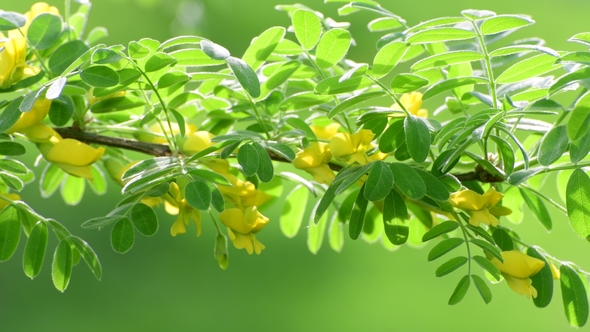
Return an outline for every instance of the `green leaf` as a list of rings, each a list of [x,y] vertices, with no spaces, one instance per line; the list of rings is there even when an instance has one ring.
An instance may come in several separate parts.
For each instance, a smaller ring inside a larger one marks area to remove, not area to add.
[[[124,218],[124,215],[113,214],[115,215],[111,215],[94,218],[90,219],[86,221],[81,224],[81,227],[87,229],[100,229],[103,227],[107,226],[116,222]],[[130,205],[126,205],[125,208],[128,209]]]
[[[402,197],[393,189],[386,198],[386,203],[393,203],[392,206],[384,206],[383,220],[384,222],[384,231],[390,243],[394,245],[402,245],[407,242],[409,235],[409,224],[407,220],[408,215],[406,207]],[[396,211],[390,212],[387,213],[391,215],[395,215],[395,217],[388,220],[386,220],[385,209],[391,209]],[[401,216],[400,213],[405,210],[405,215]]]
[[[496,247],[490,244],[490,243],[480,239],[479,239],[474,238],[469,241],[482,249],[486,252],[497,258],[502,262],[503,262],[503,258],[499,249]]]
[[[38,50],[44,50],[50,48],[53,44],[57,42],[62,31],[62,22],[60,17],[56,15],[48,13],[43,13],[36,16],[31,23],[28,29],[26,36],[31,46]]]
[[[353,96],[343,101],[337,105],[328,113],[328,117],[331,119],[335,117],[347,109],[353,106],[363,102],[367,100],[384,96],[386,93],[382,91],[371,91],[373,92],[368,92]]]
[[[58,99],[52,101],[49,112],[49,117],[52,123],[57,126],[65,126],[71,118],[75,111],[73,102],[71,98],[67,96],[63,96]]]
[[[524,200],[529,208],[546,229],[549,231],[552,229],[552,223],[551,218],[548,211],[540,197],[533,192],[526,188],[520,187],[519,190]]]
[[[548,306],[552,299],[553,291],[553,275],[552,270],[550,264],[544,256],[537,250],[533,247],[529,247],[527,250],[527,255],[538,259],[542,260],[545,264],[541,270],[530,278],[532,281],[532,285],[537,291],[537,296],[532,299],[536,307],[541,308]]]
[[[226,60],[228,65],[237,79],[240,84],[244,89],[251,97],[256,98],[260,96],[260,83],[256,74],[252,68],[242,60],[237,58],[232,57],[228,57]]]
[[[556,58],[550,55],[545,54],[541,54],[523,60],[514,64],[505,70],[497,77],[496,82],[499,84],[515,83],[550,72],[560,67],[560,64],[555,64]]]
[[[347,169],[349,173],[346,177],[342,176],[343,180],[339,182],[336,191],[335,189],[335,194],[338,195],[343,192],[358,181],[363,176],[371,169],[374,164],[372,163],[367,165],[359,166],[354,166]]]
[[[258,162],[259,160],[258,167],[256,173],[262,182],[270,182],[274,175],[274,167],[271,159],[268,153],[264,147],[257,142],[253,142],[252,144],[256,151],[258,156]]]
[[[281,27],[271,27],[252,40],[252,42],[245,52],[242,58],[253,70],[257,70],[261,66],[277,47],[282,40],[285,34],[285,28]]]
[[[568,217],[571,225],[574,230],[578,235],[587,240],[590,241],[590,179],[583,169],[576,169],[571,175],[568,181],[566,189],[566,205]]]
[[[229,186],[231,186],[231,183],[222,175],[216,172],[204,169],[192,169],[187,172],[191,175],[195,176],[201,179],[212,182],[218,184]]]
[[[19,28],[24,26],[27,21],[27,17],[19,13],[13,12],[4,11],[0,11],[0,30],[11,30]]]
[[[75,236],[69,236],[68,239],[75,247],[81,255],[84,260],[97,279],[100,280],[102,276],[102,268],[97,256],[93,249],[83,240]]]
[[[250,144],[243,144],[239,149],[237,154],[237,158],[238,162],[242,168],[242,170],[246,176],[250,176],[255,175],[257,171],[259,166],[259,159],[258,152],[255,147]]]
[[[469,288],[470,284],[470,280],[469,275],[465,275],[459,282],[449,300],[448,304],[450,305],[454,305],[458,303],[463,299]]]
[[[117,222],[114,226],[111,232],[111,244],[114,250],[119,253],[124,253],[131,249],[134,243],[135,238],[135,234],[133,224],[128,218],[124,217]]]
[[[425,184],[429,184],[426,187],[426,195],[436,200],[441,201],[445,201],[449,199],[450,195],[449,191],[443,182],[429,172],[416,168],[415,170],[422,179]]]
[[[496,16],[496,13],[492,11],[486,10],[478,10],[469,9],[461,11],[461,14],[465,17],[471,20],[475,21],[483,19],[494,16]]]
[[[201,49],[211,58],[215,60],[225,60],[231,55],[229,51],[225,48],[220,45],[219,45],[208,40],[204,40],[200,41]]]
[[[333,66],[339,62],[346,54],[351,44],[351,38],[350,34],[347,30],[335,28],[337,29],[331,29],[322,36],[317,46],[315,54],[318,67],[325,69]]]
[[[314,89],[314,93],[322,95],[329,95],[346,93],[362,89],[367,87],[373,85],[373,81],[365,76],[357,76],[346,80],[340,81],[340,77],[336,76],[327,78],[318,83]]]
[[[486,271],[490,273],[497,281],[501,281],[501,275],[500,271],[491,261],[484,257],[483,256],[475,255],[476,256],[472,256],[472,259]]]
[[[581,327],[585,325],[588,319],[589,312],[588,295],[584,283],[578,274],[573,268],[566,264],[562,264],[560,267],[560,281],[563,303],[567,320],[574,327]]]
[[[452,51],[434,55],[430,56],[418,61],[412,65],[411,70],[414,71],[419,71],[434,68],[441,67],[445,67],[452,64],[465,63],[476,61],[484,60],[484,55],[481,53],[473,51],[462,51]]]
[[[10,188],[16,191],[20,191],[22,190],[24,186],[24,182],[18,177],[10,173],[5,173],[7,172],[0,171],[0,179]]]
[[[131,96],[127,96],[123,97],[117,97],[109,98],[100,101],[92,105],[90,109],[93,113],[98,114],[106,113],[131,109],[145,105],[145,100],[142,98]]]
[[[367,179],[365,183],[365,190],[363,194],[365,198],[371,201],[376,201],[385,198],[392,188],[394,182],[394,178],[393,174],[391,170],[385,162],[381,161],[375,161],[372,167]]]
[[[146,236],[152,236],[157,232],[158,228],[158,220],[157,216],[151,207],[145,204],[141,203],[136,203],[131,209],[129,217],[137,230],[142,234]],[[190,204],[187,194],[187,201]]]
[[[42,222],[38,222],[33,228],[30,234],[25,248],[23,262],[23,268],[26,275],[32,279],[38,275],[42,267],[47,246],[48,238],[48,229],[46,223]]]
[[[403,27],[403,26],[399,19],[395,18],[387,17],[382,17],[375,19],[368,23],[368,27],[369,31],[374,32],[379,32],[393,30],[398,28]]]
[[[117,62],[123,59],[125,57],[120,53],[107,48],[97,48],[92,54],[91,60],[93,64],[108,64]]]
[[[449,238],[443,240],[433,247],[430,251],[428,255],[428,261],[434,260],[442,256],[461,245],[465,242],[462,238]]]
[[[398,63],[406,53],[410,45],[406,43],[399,41],[394,41],[382,47],[377,53],[374,58],[373,63],[373,74],[376,78],[380,78],[388,74]]]
[[[41,178],[40,182],[40,186],[41,196],[44,198],[50,197],[59,187],[66,173],[57,166],[53,164],[49,163],[43,172]]]
[[[465,264],[468,260],[468,258],[463,256],[459,256],[453,258],[439,266],[435,272],[436,277],[441,277],[446,275],[456,270]]]
[[[330,246],[333,250],[340,253],[344,244],[344,238],[343,223],[339,221],[339,218],[332,218],[328,231],[329,242]]]
[[[289,238],[293,238],[300,229],[305,212],[305,206],[307,206],[309,192],[306,187],[299,185],[294,188],[287,196],[282,208],[279,220],[279,225],[282,233]],[[317,216],[319,206],[315,211]],[[314,219],[319,221],[320,217]]]
[[[477,35],[472,31],[462,29],[458,28],[448,27],[442,27],[440,28],[434,28],[422,30],[415,33],[407,37],[406,42],[416,44],[425,44],[446,41],[460,40],[471,39]]]
[[[76,177],[71,175],[66,175],[65,181],[62,184],[61,188],[60,193],[65,203],[72,206],[76,205],[82,200],[85,189],[85,178]]]
[[[548,92],[549,95],[552,95],[558,92],[573,86],[574,84],[587,82],[588,77],[590,77],[590,67],[583,67],[579,69],[568,73],[567,73],[556,80],[551,86]]]
[[[73,264],[73,254],[72,249],[70,245],[66,240],[61,240],[56,249],[53,257],[52,268],[52,278],[54,286],[61,292],[65,291],[69,283],[71,275]]]
[[[153,72],[164,68],[169,66],[173,66],[177,61],[177,59],[170,55],[165,53],[154,53],[146,62],[144,68],[146,72]]]
[[[128,47],[127,48],[129,56],[133,59],[141,59],[149,55],[151,52],[150,48],[144,46],[136,41],[132,41],[128,43]]]
[[[108,66],[98,66],[92,66],[85,69],[80,73],[80,78],[87,84],[94,87],[111,87],[117,85],[119,82],[119,74]]]
[[[571,113],[570,118],[566,125],[567,131],[568,136],[571,141],[575,141],[579,139],[587,133],[590,125],[590,90],[584,94],[577,100],[575,105]]]
[[[283,64],[275,71],[269,77],[267,81],[263,84],[263,88],[269,91],[278,87],[289,79],[293,73],[295,73],[300,66],[301,66],[301,62],[297,61],[290,61]]]
[[[503,251],[508,251],[516,249],[512,239],[512,238],[508,233],[508,232],[501,228],[497,228],[493,231],[492,236],[494,240],[494,241],[499,248]]]
[[[541,172],[545,169],[541,167],[537,167],[535,168],[531,168],[519,171],[512,173],[508,180],[510,184],[515,186],[522,183],[528,179]]]
[[[509,175],[513,172],[515,161],[515,157],[514,152],[510,144],[503,139],[497,136],[491,135],[489,136],[496,144],[500,153],[503,164],[503,168],[505,175]]]
[[[422,240],[424,242],[426,242],[439,236],[453,231],[459,227],[459,225],[456,221],[448,220],[447,220],[435,226],[429,230],[423,235]]]
[[[565,124],[560,126],[555,127],[545,134],[541,141],[539,149],[538,160],[539,164],[544,166],[548,166],[552,164],[558,160],[565,152],[567,148],[568,144],[568,139],[567,130]]]
[[[193,67],[210,66],[220,65],[225,63],[225,61],[211,59],[206,53],[201,50],[197,49],[183,49],[169,53],[172,56],[178,61],[176,65]]]
[[[391,163],[390,168],[393,174],[395,186],[400,189],[401,193],[413,199],[419,199],[423,197],[426,193],[426,186],[419,174],[411,167],[405,164],[401,163]]]
[[[301,46],[306,50],[310,50],[314,48],[320,39],[322,29],[320,20],[314,12],[307,10],[296,10],[291,17],[295,35]]]
[[[489,288],[489,287],[483,279],[477,275],[472,274],[471,277],[473,280],[477,290],[484,301],[487,305],[492,299],[492,294]]]
[[[457,23],[465,22],[467,20],[462,17],[440,17],[442,18],[437,18],[425,21],[410,28],[405,31],[405,33],[412,33],[418,31],[423,30],[427,28],[438,27],[448,25],[453,25]]]
[[[415,91],[424,86],[429,84],[428,80],[417,75],[411,74],[399,74],[392,80],[391,85],[392,91],[396,93],[406,93]]]
[[[55,99],[59,97],[67,81],[67,77],[59,77],[51,84],[46,93],[46,98],[51,100]]]
[[[366,183],[365,183],[359,192],[357,196],[354,204],[352,209],[351,216],[349,222],[349,235],[351,239],[356,240],[359,236],[363,228],[363,226],[367,209],[368,201],[364,196],[363,193],[365,189]]]
[[[22,162],[11,159],[0,159],[0,170],[2,170],[10,172],[15,174],[19,174],[23,175],[29,173],[29,170]]]
[[[185,188],[185,195],[187,203],[194,208],[201,210],[207,210],[211,204],[212,194],[210,189],[206,182],[200,181],[194,181],[187,184]]]
[[[425,92],[422,98],[424,101],[439,94],[460,87],[468,85],[477,84],[488,84],[489,82],[487,79],[479,77],[458,77],[440,81],[433,85],[427,90]]]
[[[17,122],[20,117],[22,113],[19,109],[19,105],[20,105],[24,97],[18,97],[10,102],[3,112],[0,115],[0,133],[3,133],[9,129]]]
[[[583,33],[578,33],[570,38],[569,37],[568,41],[573,42],[579,43],[583,44],[587,46],[590,46],[590,32],[581,32]]]
[[[47,63],[50,70],[53,74],[64,76],[90,59],[93,49],[89,50],[88,46],[83,41],[77,40],[73,40],[60,45],[51,55]]]
[[[309,222],[307,229],[308,233],[307,234],[307,246],[309,250],[312,254],[317,254],[321,247],[323,242],[323,239],[328,222],[328,214],[324,214],[316,225],[310,217]],[[336,219],[334,215],[331,219]]]
[[[489,57],[494,57],[511,55],[521,53],[527,53],[533,51],[541,52],[555,57],[559,57],[559,53],[552,49],[544,46],[536,45],[531,45],[523,44],[521,45],[512,45],[504,47],[499,48],[489,53]]]
[[[21,231],[20,230],[21,227],[19,211],[15,205],[11,204],[3,209],[0,213],[0,262],[6,261],[12,257],[17,248],[20,238]]]
[[[534,23],[534,21],[528,17],[521,15],[497,15],[487,19],[481,24],[480,31],[483,35],[489,35],[499,33],[505,31],[517,29]]]
[[[404,129],[408,151],[413,160],[419,163],[424,162],[428,156],[430,149],[430,133],[426,124],[418,117],[412,115],[405,117],[404,124]]]
[[[379,150],[384,153],[391,153],[402,145],[405,141],[405,137],[403,127],[404,121],[398,120],[392,123],[391,123],[389,127],[384,131],[379,140]]]
[[[292,148],[289,146],[281,143],[271,142],[266,142],[266,148],[289,161],[291,161],[295,159],[296,155]]]

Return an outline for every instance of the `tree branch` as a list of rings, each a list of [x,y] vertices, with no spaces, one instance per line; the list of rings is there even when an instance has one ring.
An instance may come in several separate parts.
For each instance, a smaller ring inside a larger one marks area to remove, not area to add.
[[[158,157],[171,155],[171,151],[168,145],[142,142],[135,140],[101,135],[85,132],[77,128],[69,127],[62,127],[60,128],[53,128],[64,138],[72,138],[88,144],[97,144],[134,151]],[[504,182],[504,178],[495,177],[480,167],[476,167],[475,171],[453,175],[460,181],[478,181],[484,183]],[[275,161],[289,163],[290,161],[273,152],[268,151],[270,158]],[[337,172],[341,170],[344,166],[333,163],[328,163],[330,169]]]

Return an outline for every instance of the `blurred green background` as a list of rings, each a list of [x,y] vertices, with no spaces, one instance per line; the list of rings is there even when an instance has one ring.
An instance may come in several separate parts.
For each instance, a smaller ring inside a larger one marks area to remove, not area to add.
[[[464,301],[454,307],[445,304],[462,274],[456,272],[444,278],[435,278],[434,271],[441,262],[427,263],[426,258],[429,246],[420,250],[406,247],[392,253],[385,250],[378,244],[370,245],[360,241],[347,241],[341,254],[329,250],[326,241],[317,256],[307,252],[305,229],[294,239],[288,240],[280,234],[277,220],[279,205],[269,216],[273,222],[258,237],[268,248],[259,256],[251,256],[230,246],[230,268],[226,271],[220,270],[212,256],[214,233],[208,220],[204,220],[204,235],[197,239],[192,228],[184,235],[172,239],[168,230],[174,218],[160,213],[161,230],[152,238],[138,237],[134,248],[125,255],[116,254],[110,247],[108,230],[96,231],[80,229],[79,224],[87,219],[108,213],[119,198],[118,188],[112,184],[106,197],[98,197],[88,189],[82,204],[74,207],[65,206],[57,194],[49,199],[41,199],[35,183],[28,186],[21,196],[40,213],[61,221],[75,234],[87,240],[99,254],[104,270],[103,280],[98,283],[83,262],[75,268],[71,283],[64,295],[55,290],[50,279],[49,252],[41,275],[31,282],[22,271],[22,240],[18,252],[11,260],[0,265],[0,331],[192,331],[197,329],[219,331],[235,330],[252,331],[359,331],[564,331],[570,329],[563,312],[558,283],[553,302],[548,308],[538,309],[527,299],[512,292],[506,284],[491,285],[494,300],[486,306],[472,286]],[[96,0],[92,9],[90,26],[104,25],[111,32],[106,43],[114,44],[147,37],[163,40],[179,34],[200,34],[226,47],[234,54],[241,55],[252,38],[270,26],[290,24],[286,14],[274,10],[274,5],[287,2],[276,0],[166,0]],[[458,14],[460,10],[470,8],[494,10],[499,13],[524,13],[532,16],[538,23],[517,33],[517,37],[539,36],[547,40],[549,46],[557,49],[580,50],[580,45],[567,43],[566,39],[578,32],[589,31],[588,18],[590,3],[580,0],[571,0],[566,3],[554,0],[424,1],[381,1],[383,5],[413,24],[431,18]],[[540,245],[556,257],[576,262],[586,270],[590,270],[589,243],[575,236],[565,217],[551,209],[555,228],[549,235],[527,210],[523,224],[513,226],[528,242]],[[301,2],[340,21],[352,21],[352,33],[358,44],[349,53],[357,61],[370,61],[375,52],[374,43],[378,36],[367,33],[365,25],[374,15],[362,13],[342,18],[337,17],[335,4],[324,5],[321,0]],[[24,12],[36,1],[27,0],[0,0],[0,9]],[[555,193],[555,177],[550,175],[546,191]],[[62,0],[54,0],[52,4],[63,10]],[[31,162],[37,156],[27,155],[26,159]],[[437,105],[427,105],[432,111]]]

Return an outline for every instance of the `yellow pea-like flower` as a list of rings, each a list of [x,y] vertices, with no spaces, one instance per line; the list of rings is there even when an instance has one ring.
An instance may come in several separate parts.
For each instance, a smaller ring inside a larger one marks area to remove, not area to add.
[[[426,118],[428,117],[428,111],[421,108],[422,104],[422,93],[415,91],[416,92],[406,93],[400,97],[400,101],[405,108],[412,114],[419,117]],[[391,106],[392,109],[401,110],[402,108],[396,103]]]
[[[500,209],[495,208],[496,204],[503,198],[503,194],[490,187],[483,195],[471,190],[464,190],[451,194],[449,201],[455,207],[466,211],[470,216],[469,223],[477,227],[481,222],[487,225],[498,226],[498,221],[496,216],[512,213],[509,209],[504,207]]]
[[[374,160],[370,157],[366,155],[368,151],[374,148],[374,145],[371,143],[374,137],[374,133],[370,130],[362,129],[360,131],[354,134],[344,133],[337,133],[330,141],[329,145],[330,151],[334,157],[350,164],[357,163],[364,165]]]
[[[335,176],[333,172],[327,164],[331,160],[332,156],[329,148],[329,144],[321,142],[313,142],[307,147],[298,153],[292,163],[296,168],[304,170],[312,175],[315,181],[320,183],[329,184],[334,180]]]
[[[19,132],[23,130],[39,123],[43,120],[48,113],[51,105],[51,100],[40,98],[35,101],[31,110],[25,113],[22,113],[16,123],[11,126],[6,132],[6,133],[10,134],[15,132]]]
[[[531,277],[540,271],[546,263],[536,258],[529,256],[522,252],[517,250],[511,250],[501,252],[504,262],[500,262],[497,258],[492,258],[491,262],[499,269],[511,289],[520,295],[524,295],[528,298],[537,296],[537,290],[532,285]]]
[[[338,132],[339,128],[341,127],[339,123],[334,122],[324,127],[317,125],[310,125],[311,129],[319,140],[329,140],[333,138]]]
[[[186,233],[186,228],[191,220],[195,223],[197,230],[197,237],[201,236],[202,230],[201,224],[202,220],[202,213],[197,209],[195,209],[188,204],[181,189],[177,183],[173,182],[170,186],[169,194],[165,196],[166,198],[164,207],[166,212],[171,215],[179,215],[173,224],[170,231],[172,236]]]
[[[0,42],[0,49],[3,49],[0,53],[0,88],[7,88],[20,81],[29,77],[37,75],[40,71],[40,69],[36,67],[30,66],[26,63],[26,39],[23,37],[16,37],[12,38],[2,39]]]
[[[100,159],[103,155],[105,151],[104,147],[94,148],[86,144],[74,139],[63,139],[58,135],[53,137],[49,143],[39,144],[39,148],[47,161],[52,163],[59,167],[69,174],[80,177],[89,179],[93,179],[91,171],[91,165]]]
[[[260,213],[254,205],[243,210],[236,208],[227,209],[220,213],[219,217],[221,222],[228,228],[228,234],[234,245],[238,249],[246,249],[249,254],[255,252],[259,255],[265,246],[257,240],[254,234],[263,229],[269,221],[269,219]]]

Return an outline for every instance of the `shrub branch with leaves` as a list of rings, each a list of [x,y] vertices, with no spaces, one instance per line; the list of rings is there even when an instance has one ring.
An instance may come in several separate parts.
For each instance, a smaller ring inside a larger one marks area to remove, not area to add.
[[[373,1],[325,0],[343,4],[338,13],[342,16],[368,10],[378,17],[367,24],[370,31],[382,34],[372,63],[358,63],[346,57],[354,41],[345,22],[338,22],[302,5],[276,6],[290,17],[290,27],[270,27],[254,39],[242,57],[233,56],[226,48],[200,36],[180,36],[162,42],[147,38],[112,47],[99,42],[106,34],[104,27],[85,31],[90,5],[86,0],[73,9],[67,0],[65,17],[47,3],[36,3],[27,14],[0,11],[0,156],[0,261],[6,261],[14,255],[23,230],[25,236],[24,273],[32,279],[39,274],[46,254],[50,228],[60,240],[53,254],[52,276],[55,287],[62,292],[68,287],[73,266],[83,259],[99,280],[103,269],[89,244],[66,229],[60,222],[40,215],[17,194],[35,178],[30,167],[17,159],[28,150],[41,153],[40,191],[44,197],[52,196],[61,185],[64,202],[73,206],[81,201],[86,185],[100,195],[106,192],[107,176],[121,187],[122,198],[109,214],[83,222],[82,228],[110,229],[112,248],[121,254],[131,249],[136,233],[152,237],[160,226],[154,209],[164,209],[174,221],[168,225],[172,236],[185,233],[195,223],[197,237],[203,232],[216,232],[214,256],[222,269],[228,268],[228,237],[235,248],[258,254],[264,250],[264,226],[277,223],[287,238],[297,235],[303,221],[309,219],[308,248],[315,254],[327,235],[331,249],[341,251],[346,227],[350,238],[382,243],[387,250],[436,240],[427,257],[432,262],[464,246],[467,254],[450,258],[436,269],[437,278],[460,269],[464,273],[447,303],[458,304],[472,284],[487,304],[493,298],[488,284],[505,280],[509,287],[542,308],[551,302],[556,278],[560,284],[567,321],[573,326],[581,327],[588,321],[587,273],[573,263],[556,258],[511,229],[511,222],[521,221],[520,207],[525,204],[547,230],[553,228],[548,206],[567,216],[573,229],[582,239],[590,240],[590,180],[584,168],[590,166],[590,66],[590,52],[553,50],[537,38],[510,41],[506,36],[535,22],[526,15],[500,15],[484,10],[464,10],[458,16],[437,18],[413,26]],[[562,203],[544,194],[539,185],[544,176],[557,172]],[[284,199],[280,220],[270,220],[264,215],[278,197]],[[590,47],[590,33],[578,33],[569,40]],[[433,98],[441,104],[434,112],[423,109],[421,102]],[[393,71],[403,62],[412,64],[408,73]],[[312,216],[305,215],[305,205],[314,204]]]

